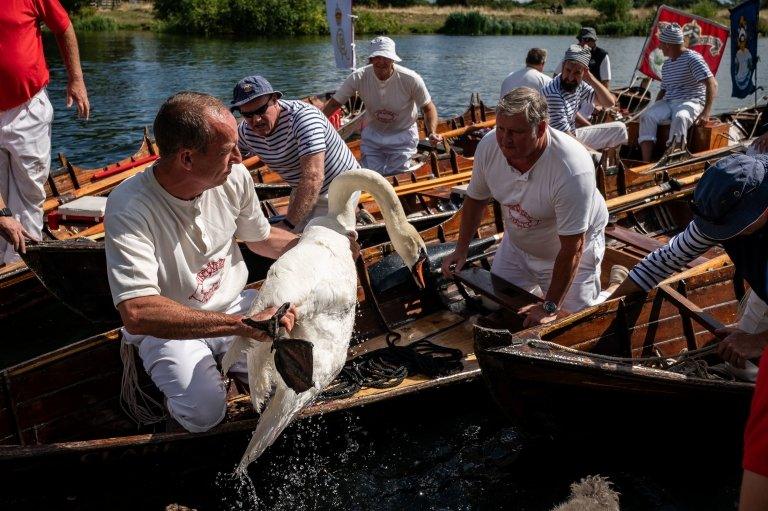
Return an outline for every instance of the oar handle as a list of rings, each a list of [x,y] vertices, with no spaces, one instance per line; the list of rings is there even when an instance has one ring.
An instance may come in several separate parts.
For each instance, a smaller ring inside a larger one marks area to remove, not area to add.
[[[486,121],[444,132],[438,133],[444,138],[452,138],[457,137],[463,135],[468,132],[490,127],[495,127],[496,123],[495,119]]]

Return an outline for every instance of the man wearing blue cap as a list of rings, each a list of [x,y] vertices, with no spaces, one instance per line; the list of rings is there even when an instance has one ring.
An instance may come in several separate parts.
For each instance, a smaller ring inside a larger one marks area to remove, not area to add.
[[[281,99],[283,93],[274,90],[269,82],[261,76],[248,76],[235,85],[230,110],[238,112],[243,119],[238,128],[239,148],[245,155],[256,155],[293,187],[288,210],[280,226],[288,230],[300,232],[310,219],[327,213],[327,194],[331,181],[342,173],[359,166],[352,153],[325,116],[315,107],[302,101]]]
[[[656,141],[658,124],[667,120],[671,121],[667,146],[677,143],[686,144],[687,130],[694,124],[704,124],[710,116],[718,88],[717,82],[707,64],[699,53],[684,48],[684,37],[681,27],[676,23],[669,23],[661,27],[659,36],[660,48],[666,58],[661,70],[661,87],[654,104],[640,116],[639,139],[643,161],[651,161],[654,145]]]
[[[729,334],[718,346],[718,353],[727,361],[738,368],[745,368],[748,360],[759,356],[768,342],[768,239],[768,155],[749,156],[745,155],[733,155],[722,159],[705,172],[694,191],[694,219],[682,233],[672,238],[667,244],[647,256],[631,270],[629,276],[611,298],[642,291],[646,292],[715,245],[722,245],[734,264],[751,288],[745,309],[737,328],[727,328],[723,333]]]
[[[768,218],[768,155],[732,155],[721,160],[705,172],[695,189],[693,203],[695,218],[681,234],[672,238],[668,244],[649,255],[632,269],[628,277],[611,298],[641,291],[647,291],[716,244],[723,246],[740,274],[744,277],[751,289],[745,308],[736,328],[725,328],[721,333],[728,335],[717,347],[718,355],[738,369],[751,365],[753,370],[736,375],[757,380],[748,423],[744,435],[743,475],[739,509],[743,511],[765,510],[768,506],[768,378],[768,357],[764,353],[768,340]],[[759,375],[754,375],[754,366],[748,360],[761,356]]]

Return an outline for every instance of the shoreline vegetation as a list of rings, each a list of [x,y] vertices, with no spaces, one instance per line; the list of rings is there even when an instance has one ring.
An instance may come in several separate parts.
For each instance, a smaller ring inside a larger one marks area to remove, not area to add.
[[[361,4],[370,2],[357,2],[353,8],[356,35],[397,34],[496,35],[573,35],[584,25],[593,26],[601,36],[647,36],[656,11],[655,7],[632,8],[631,0],[580,0],[575,4],[562,7],[562,13],[552,13],[548,7],[563,5],[557,0],[532,2],[528,4],[504,3],[499,0],[487,2],[487,6],[469,0],[470,7],[459,5],[438,5],[447,1],[434,4],[379,7]],[[141,30],[210,36],[233,35],[248,37],[275,36],[324,35],[329,34],[325,14],[325,2],[320,0],[190,0],[183,2],[175,0],[154,0],[154,2],[123,2],[113,9],[82,7],[72,17],[76,31],[132,31]],[[728,10],[708,0],[699,0],[683,9],[728,25]],[[760,35],[768,35],[768,20],[761,19]]]

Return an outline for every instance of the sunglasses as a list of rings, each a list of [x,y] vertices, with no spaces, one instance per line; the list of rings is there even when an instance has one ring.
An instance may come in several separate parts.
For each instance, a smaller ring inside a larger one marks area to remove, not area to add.
[[[263,116],[269,107],[272,103],[272,97],[265,104],[258,108],[254,110],[246,112],[247,111],[239,110],[240,116],[244,118],[251,118],[255,116]]]

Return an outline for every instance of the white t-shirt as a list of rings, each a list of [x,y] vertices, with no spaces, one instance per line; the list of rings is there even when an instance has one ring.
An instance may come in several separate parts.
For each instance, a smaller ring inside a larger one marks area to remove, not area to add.
[[[261,209],[252,178],[244,165],[232,165],[232,171],[224,184],[205,191],[195,199],[183,200],[170,195],[157,181],[154,175],[154,166],[124,181],[109,196],[105,213],[106,251],[109,282],[115,306],[128,299],[145,296],[159,295],[196,309],[223,312],[232,304],[247,283],[248,271],[234,237],[251,242],[265,240],[270,235],[270,226]]]
[[[500,97],[504,96],[514,88],[523,87],[527,87],[539,91],[553,79],[531,67],[525,67],[508,75],[503,82],[501,88]]]
[[[343,105],[356,91],[362,97],[366,109],[366,122],[376,130],[382,132],[397,132],[409,129],[416,121],[418,117],[418,109],[430,104],[431,98],[422,78],[414,71],[396,64],[395,63],[393,75],[383,82],[377,78],[371,64],[351,73],[332,97]]]
[[[582,144],[568,135],[547,127],[548,144],[545,150],[530,170],[522,174],[507,162],[498,145],[494,130],[487,134],[478,145],[475,155],[472,177],[466,192],[469,197],[479,200],[486,200],[492,197],[500,203],[505,225],[504,243],[511,243],[529,255],[554,262],[560,248],[559,235],[571,235],[585,233],[585,239],[590,240],[592,234],[604,228],[608,219],[608,211],[604,200],[596,186],[594,165],[589,154]]]

